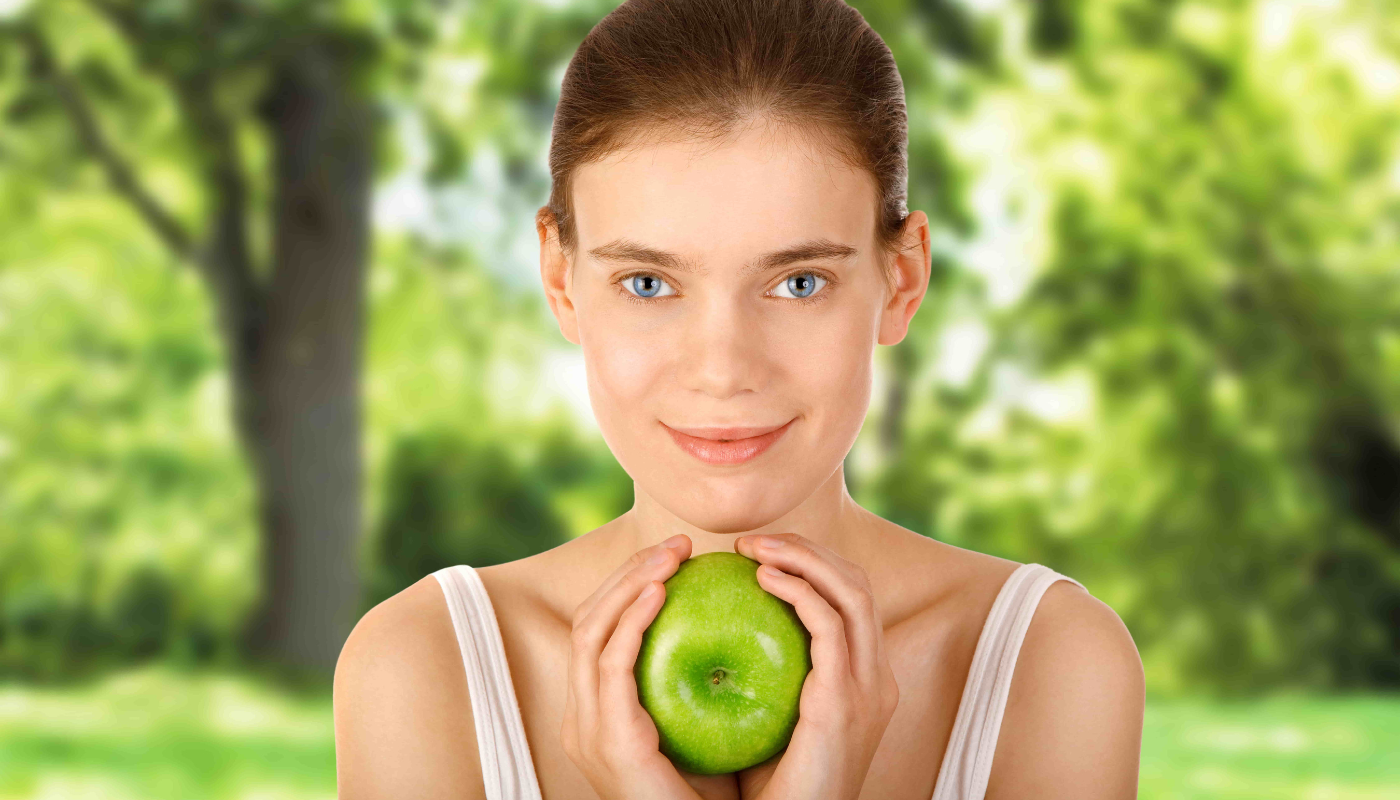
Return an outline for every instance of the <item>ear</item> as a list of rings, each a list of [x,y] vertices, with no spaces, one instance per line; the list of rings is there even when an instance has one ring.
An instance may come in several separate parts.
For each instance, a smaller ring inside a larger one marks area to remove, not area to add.
[[[536,216],[536,225],[540,243],[540,266],[542,282],[550,308],[557,320],[564,338],[575,345],[580,344],[576,310],[571,297],[571,264],[559,241],[557,221],[547,205],[540,208]]]
[[[924,211],[913,211],[905,220],[898,253],[894,257],[893,270],[896,288],[882,308],[878,344],[897,345],[906,336],[909,324],[926,293],[931,275],[931,244],[928,218]]]

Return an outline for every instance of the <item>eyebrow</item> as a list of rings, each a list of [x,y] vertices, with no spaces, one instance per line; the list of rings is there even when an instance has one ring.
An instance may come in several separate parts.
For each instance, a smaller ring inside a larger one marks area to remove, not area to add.
[[[805,240],[797,244],[761,255],[739,271],[740,276],[764,272],[793,263],[818,260],[844,260],[859,253],[855,247],[822,238]],[[695,261],[671,252],[657,249],[624,238],[620,238],[587,251],[589,255],[600,261],[630,263],[648,263],[679,272],[702,273],[706,271]]]

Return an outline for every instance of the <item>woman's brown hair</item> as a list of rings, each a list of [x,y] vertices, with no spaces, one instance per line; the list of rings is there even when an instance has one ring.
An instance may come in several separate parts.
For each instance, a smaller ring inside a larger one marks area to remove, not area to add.
[[[890,50],[860,14],[841,0],[627,0],[601,20],[587,35],[566,67],[554,119],[549,154],[552,188],[547,206],[536,216],[542,223],[556,222],[561,247],[571,254],[577,243],[570,186],[574,169],[614,151],[652,141],[672,139],[720,142],[746,122],[761,118],[788,125],[813,143],[822,144],[853,168],[867,170],[874,180],[878,200],[876,241],[888,252],[895,252],[907,213],[907,125],[903,84]],[[891,291],[893,278],[887,269],[885,278]]]

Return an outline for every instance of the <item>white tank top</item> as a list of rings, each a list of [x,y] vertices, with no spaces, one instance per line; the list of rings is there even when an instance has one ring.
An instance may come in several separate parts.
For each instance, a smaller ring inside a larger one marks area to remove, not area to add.
[[[931,800],[983,800],[1017,656],[1033,615],[1043,593],[1058,579],[1079,583],[1037,563],[1019,566],[1006,580],[984,622]],[[476,571],[468,565],[458,565],[433,572],[443,590],[459,644],[466,673],[487,800],[542,800],[493,605]]]

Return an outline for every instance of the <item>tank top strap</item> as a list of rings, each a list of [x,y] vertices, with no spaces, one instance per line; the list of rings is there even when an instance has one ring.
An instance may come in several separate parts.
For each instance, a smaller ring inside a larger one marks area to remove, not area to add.
[[[441,586],[452,620],[466,673],[481,767],[487,800],[541,800],[541,795],[506,657],[499,625],[490,598],[474,568],[467,565],[455,565],[432,573]]]
[[[932,800],[983,800],[1018,654],[1034,613],[1043,594],[1054,583],[1062,579],[1083,586],[1076,581],[1040,564],[1024,564],[1016,569],[1003,584],[984,623],[977,645],[935,787]]]

